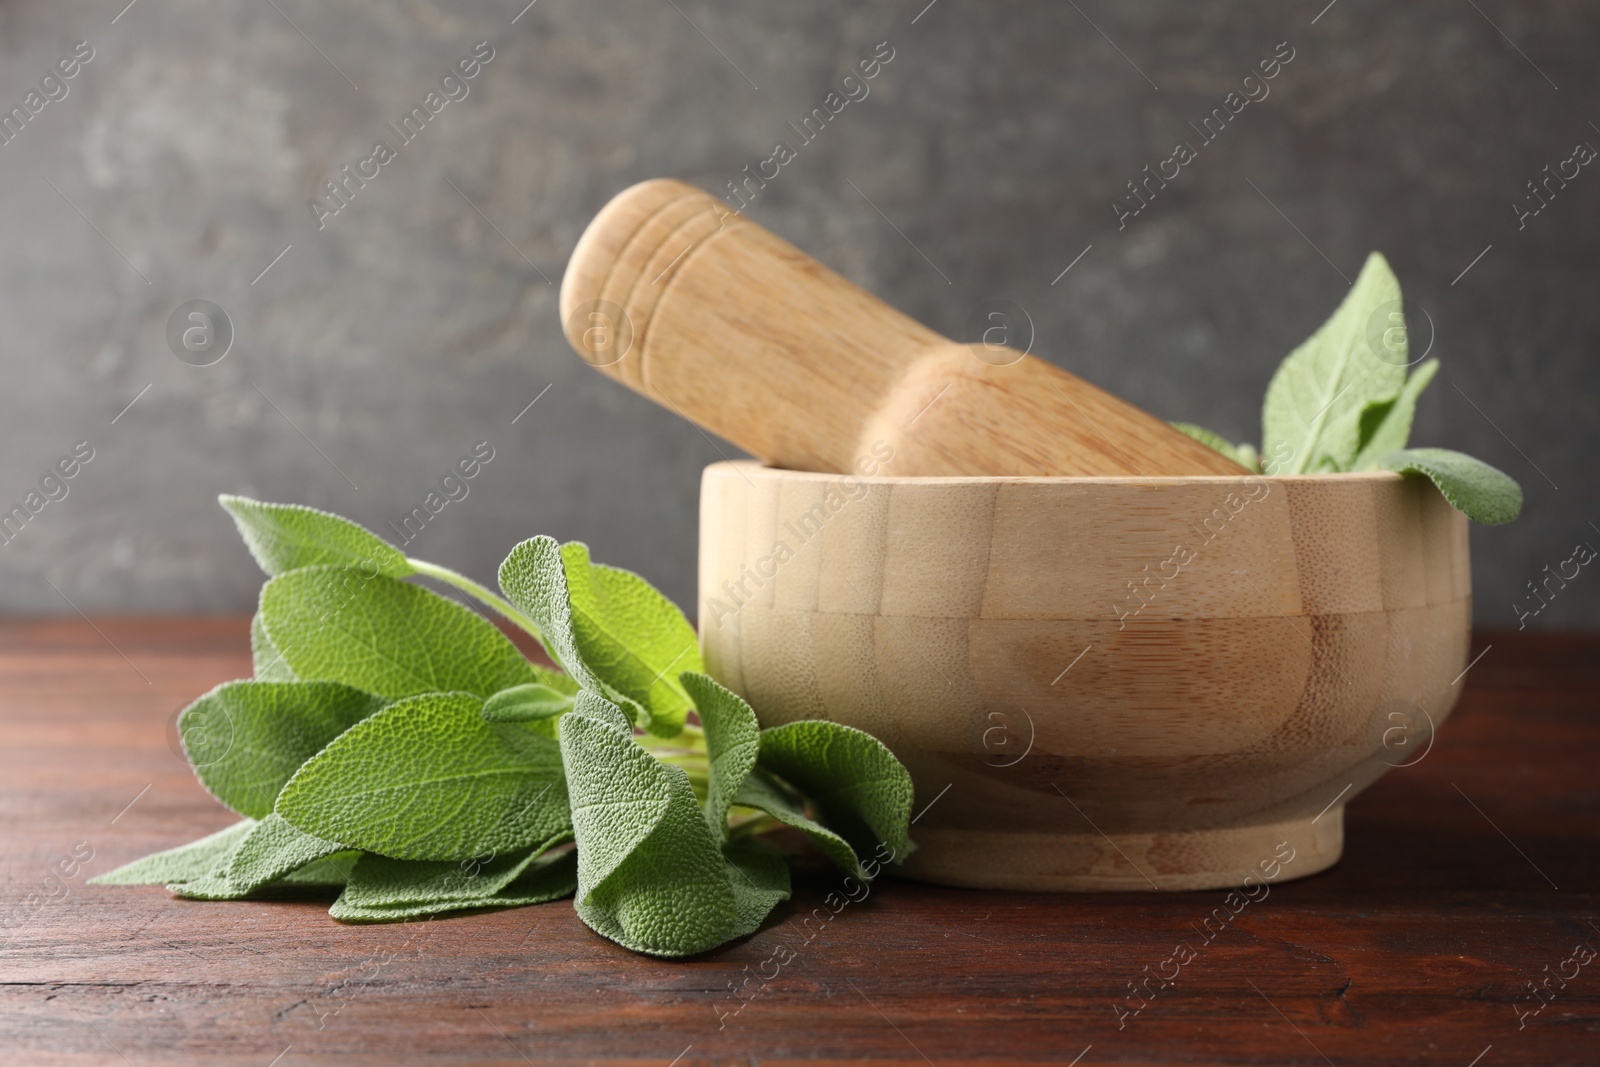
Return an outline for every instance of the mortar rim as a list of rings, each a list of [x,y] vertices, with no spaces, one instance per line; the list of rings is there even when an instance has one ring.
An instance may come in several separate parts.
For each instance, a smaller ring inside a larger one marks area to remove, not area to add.
[[[1146,489],[1201,485],[1237,484],[1253,479],[1265,482],[1286,484],[1371,482],[1381,484],[1397,484],[1409,481],[1424,482],[1392,471],[1378,470],[1278,475],[1248,472],[1238,475],[1148,476],[947,476],[865,475],[791,470],[750,459],[718,461],[707,465],[702,474],[723,469],[739,473],[755,472],[764,477],[781,476],[786,480],[835,482],[852,477],[869,484],[896,485],[961,485],[988,486],[1008,484],[1049,486],[1091,485],[1106,486],[1121,485]]]

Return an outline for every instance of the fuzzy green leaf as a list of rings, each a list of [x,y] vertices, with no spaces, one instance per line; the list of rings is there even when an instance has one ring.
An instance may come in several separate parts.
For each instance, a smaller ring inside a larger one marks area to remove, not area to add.
[[[402,553],[361,526],[339,516],[314,508],[298,505],[263,503],[243,497],[223,494],[218,501],[231,514],[253,557],[270,577],[303,567],[332,564],[356,568],[368,576],[383,574],[397,579],[415,573]]]
[[[532,848],[509,854],[458,861],[408,861],[367,853],[355,867],[340,901],[342,907],[361,911],[431,903],[447,904],[451,901],[475,901],[493,896],[521,877],[539,857],[552,848],[570,839],[570,834],[563,833]]]
[[[728,865],[715,844],[683,771],[663,764],[663,787],[669,799],[667,812],[607,881],[587,887],[582,878],[582,844],[579,849],[580,881],[575,907],[583,921],[597,932],[634,951],[661,956],[684,956],[710,950],[735,936],[741,917],[740,902],[729,880]]]
[[[223,872],[166,886],[173,894],[183,899],[202,901],[232,901],[281,897],[297,898],[309,895],[325,896],[327,890],[344,887],[352,869],[363,853],[353,850],[342,850],[312,861],[269,882],[258,885],[248,891],[242,891]]]
[[[483,714],[489,722],[535,722],[559,716],[571,709],[577,688],[570,680],[566,684],[572,688],[560,688],[544,683],[528,683],[495,693],[485,702]]]
[[[350,569],[325,566],[298,569],[274,578],[262,588],[261,609],[266,633],[299,678],[336,681],[392,699],[427,693],[466,692],[486,698],[503,689],[543,679],[509,639],[478,613],[424,588],[383,576],[367,578]]]
[[[567,797],[556,743],[522,726],[484,721],[482,700],[467,693],[437,693],[399,700],[348,730],[309,760],[279,793],[276,810],[293,825],[308,834],[400,859],[453,860],[515,852],[568,830]]]
[[[628,570],[592,563],[586,545],[574,541],[562,546],[561,551],[578,649],[588,667],[612,689],[643,706],[650,713],[649,731],[668,737],[680,732],[692,700],[677,680],[681,671],[704,671],[695,630],[676,606],[640,576]]]
[[[506,597],[536,623],[552,656],[581,688],[603,693],[605,685],[590,669],[579,648],[560,545],[553,538],[541,535],[518,544],[508,555],[499,568],[498,581]]]
[[[1336,312],[1281,363],[1268,388],[1263,413],[1263,454],[1277,456],[1287,446],[1289,461],[1277,474],[1314,473],[1350,469],[1360,447],[1361,414],[1373,403],[1391,400],[1401,391],[1405,378],[1407,341],[1404,330],[1388,330],[1373,319],[1387,308],[1397,315],[1401,297],[1399,284],[1383,255],[1373,252]]]
[[[631,722],[644,725],[651,717],[646,709],[609,685],[592,669],[581,646],[560,544],[550,537],[540,536],[521,542],[508,555],[499,568],[498,580],[507,599],[534,621],[551,656],[581,688],[603,695],[622,707]]]
[[[791,897],[791,883],[788,865],[783,856],[768,844],[757,839],[724,844],[723,853],[729,865],[731,886],[735,897],[737,919],[725,938],[729,940],[748,935],[758,930],[775,905]]]
[[[321,887],[342,887],[346,884],[354,866],[365,853],[355,850],[348,850],[320,859],[287,874],[277,881],[272,886]]]
[[[180,883],[224,872],[232,855],[256,824],[256,820],[244,819],[222,830],[185,845],[148,855],[90,880],[90,884],[142,885]]]
[[[664,816],[670,799],[664,786],[663,767],[633,740],[630,726],[620,709],[589,689],[578,693],[573,711],[561,719],[561,746],[571,799],[573,828],[580,855],[580,884],[591,887],[604,881],[639,843],[645,840]]]
[[[1259,470],[1259,456],[1254,446],[1247,443],[1233,444],[1219,434],[1195,424],[1184,422],[1171,422],[1174,428],[1215,450],[1252,471]]]
[[[349,850],[347,846],[306,834],[289,824],[274,811],[258,822],[231,857],[223,875],[228,888],[242,896],[251,893],[317,861]]]
[[[741,876],[722,854],[682,770],[658,761],[635,742],[620,710],[587,690],[580,694],[574,710],[560,720],[561,747],[572,798],[573,826],[577,844],[579,885],[574,907],[584,922],[599,933],[632,950],[659,956],[684,956],[707,950],[739,934],[755,904],[741,898],[730,882]]]
[[[301,765],[347,729],[383,706],[383,699],[339,683],[235,681],[218,686],[184,709],[178,720],[179,733],[197,777],[218,800],[243,815],[258,819],[268,816],[279,791]]]
[[[298,680],[266,632],[261,614],[258,610],[252,617],[250,627],[253,673],[255,680],[265,682],[292,682]]]
[[[168,890],[182,899],[201,901],[236,901],[244,899],[251,894],[236,892],[229,884],[224,874],[217,873],[167,885]]]
[[[872,877],[864,869],[854,848],[844,838],[806,816],[803,809],[803,800],[759,770],[744,782],[734,801],[737,805],[756,809],[769,815],[786,825],[805,832],[816,847],[845,873],[868,880]]]
[[[746,701],[705,674],[685,672],[680,676],[681,685],[693,700],[704,729],[709,767],[709,778],[705,811],[707,821],[719,841],[726,839],[728,811],[740,789],[755,766],[760,740],[760,731],[754,711]]]
[[[1363,469],[1378,457],[1405,447],[1409,439],[1418,397],[1435,376],[1439,368],[1438,359],[1430,359],[1416,367],[1407,378],[1399,394],[1391,400],[1374,402],[1361,415],[1359,449],[1349,469]]]
[[[1519,516],[1522,505],[1522,493],[1517,483],[1503,472],[1475,458],[1450,450],[1434,448],[1396,450],[1372,461],[1374,467],[1408,475],[1420,475],[1431,479],[1449,503],[1475,521],[1491,525],[1509,523]]]
[[[482,908],[518,907],[543,903],[573,894],[577,886],[576,853],[570,851],[541,855],[515,880],[495,894],[472,898],[451,895],[430,900],[365,906],[352,903],[341,896],[330,909],[330,915],[336,920],[353,923],[397,922],[436,915],[443,912]]]
[[[903,860],[912,847],[907,835],[914,789],[908,772],[882,743],[858,729],[827,721],[809,720],[789,723],[762,732],[757,766],[779,777],[812,801],[823,823],[853,845],[857,854],[872,854],[880,843],[892,848],[894,856]]]
[[[276,880],[247,892],[240,891],[229,881],[225,869],[185,881],[166,884],[166,888],[179,898],[202,901],[232,901],[280,896],[301,896],[313,891],[321,891],[344,886],[354,865],[364,853],[348,849],[315,860],[284,875]]]

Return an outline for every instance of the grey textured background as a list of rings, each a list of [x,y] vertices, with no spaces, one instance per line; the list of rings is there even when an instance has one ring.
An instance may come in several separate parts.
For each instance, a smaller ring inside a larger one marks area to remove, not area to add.
[[[951,336],[981,300],[1008,298],[1030,311],[1040,353],[1157,413],[1256,440],[1260,397],[1275,363],[1334,308],[1369,248],[1387,252],[1413,302],[1431,315],[1444,371],[1423,402],[1413,442],[1462,448],[1520,479],[1529,503],[1515,526],[1473,530],[1479,622],[1515,626],[1512,602],[1528,581],[1596,531],[1599,165],[1587,168],[1520,232],[1510,203],[1581,140],[1600,146],[1600,7],[1569,2],[1285,3],[927,2],[742,4],[538,0],[485,3],[141,0],[136,2],[0,2],[0,103],[8,110],[80,38],[97,56],[0,154],[0,504],[13,502],[77,439],[91,440],[97,458],[0,553],[0,611],[85,612],[210,612],[248,609],[261,579],[213,498],[223,490],[326,507],[378,528],[409,510],[475,441],[491,441],[496,458],[410,549],[487,581],[509,546],[536,531],[589,541],[599,559],[638,569],[684,604],[692,600],[698,471],[718,453],[698,431],[582,365],[563,343],[553,287],[584,224],[613,193],[639,179],[670,174],[714,188],[761,158],[880,40],[896,58],[751,206],[751,216]],[[497,52],[480,77],[319,233],[306,202],[484,38]],[[1296,57],[1167,190],[1119,233],[1108,203],[1286,39]],[[168,313],[191,297],[221,304],[238,334],[228,357],[205,369],[179,362],[164,341]],[[1531,625],[1600,627],[1600,579],[1584,574]]]

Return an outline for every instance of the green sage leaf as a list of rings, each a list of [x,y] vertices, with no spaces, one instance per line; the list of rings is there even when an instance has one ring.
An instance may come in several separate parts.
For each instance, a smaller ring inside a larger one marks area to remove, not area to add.
[[[1408,376],[1400,392],[1391,400],[1372,403],[1362,414],[1360,424],[1360,441],[1357,454],[1352,461],[1349,469],[1363,469],[1378,457],[1405,447],[1410,435],[1418,397],[1435,376],[1439,368],[1439,360],[1431,359],[1419,364]]]
[[[757,766],[779,777],[812,801],[825,825],[851,843],[857,855],[875,853],[879,844],[888,845],[897,861],[909,854],[912,846],[907,834],[914,789],[908,772],[882,743],[858,729],[827,721],[811,720],[788,723],[762,732]]]
[[[491,696],[484,705],[483,715],[489,722],[536,722],[560,716],[571,709],[578,686],[565,675],[558,675],[563,681],[560,686],[543,683],[528,683],[503,690]]]
[[[455,860],[514,852],[553,837],[569,829],[568,802],[557,744],[525,727],[484,721],[482,700],[467,693],[426,694],[397,701],[343,733],[304,765],[280,792],[275,810],[304,833],[398,859]]]
[[[722,850],[730,868],[730,882],[735,898],[736,918],[725,939],[730,940],[756,932],[777,903],[791,897],[791,884],[789,868],[783,856],[769,844],[758,839],[727,843]]]
[[[562,752],[572,798],[572,815],[578,855],[578,890],[574,905],[581,919],[597,932],[634,951],[661,956],[684,956],[708,950],[735,936],[746,923],[746,911],[730,880],[741,877],[722,853],[682,769],[659,762],[635,742],[620,709],[587,690],[579,694],[574,710],[559,720]]]
[[[549,849],[570,839],[571,834],[563,833],[531,848],[501,856],[489,856],[459,861],[410,861],[366,853],[355,867],[339,903],[342,909],[370,910],[431,903],[446,904],[452,901],[473,902],[494,896],[518,879]]]
[[[755,766],[760,740],[760,732],[755,713],[746,701],[705,674],[685,672],[680,676],[680,683],[693,700],[704,729],[709,767],[709,774],[705,812],[707,821],[719,841],[726,839],[728,811],[741,787]]]
[[[763,772],[757,771],[744,782],[734,801],[737,805],[756,809],[769,815],[786,825],[804,832],[818,849],[843,872],[868,880],[872,877],[865,871],[855,849],[845,838],[805,815],[802,799]]]
[[[475,611],[424,588],[384,576],[367,578],[348,568],[319,566],[294,570],[268,581],[261,592],[261,612],[267,635],[298,678],[337,681],[393,700],[424,693],[465,692],[484,698],[515,685],[546,680],[503,633]]]
[[[483,908],[498,908],[534,905],[572,895],[577,887],[576,853],[568,851],[540,856],[514,881],[493,895],[475,898],[452,896],[406,903],[364,906],[351,903],[342,896],[330,909],[330,915],[337,920],[352,923],[397,922],[433,916],[444,912]]]
[[[400,579],[415,572],[401,552],[358,524],[319,509],[298,505],[265,503],[239,496],[223,494],[217,499],[233,518],[252,555],[270,577],[303,567],[332,564],[357,568],[369,576],[381,574]]]
[[[181,883],[224,872],[232,855],[256,824],[255,819],[244,819],[222,830],[185,845],[151,854],[89,880],[91,884],[139,885]]]
[[[256,681],[269,682],[292,682],[298,680],[266,632],[261,614],[258,610],[252,617],[250,627],[253,674]]]
[[[342,887],[346,884],[354,866],[365,853],[355,850],[347,850],[314,861],[285,875],[272,885],[277,886],[318,887]]]
[[[574,541],[562,546],[561,556],[571,602],[577,646],[587,666],[613,690],[642,705],[650,713],[649,732],[671,737],[681,730],[692,701],[677,679],[682,671],[704,671],[695,631],[678,607],[636,573],[592,562],[586,545]]]
[[[344,845],[302,833],[273,811],[255,825],[231,857],[222,877],[228,889],[242,896],[278,881],[316,861],[350,850]]]
[[[1435,448],[1419,448],[1395,451],[1379,457],[1372,462],[1374,467],[1408,475],[1424,476],[1431,479],[1449,503],[1475,521],[1491,525],[1509,523],[1520,515],[1523,497],[1519,485],[1506,474],[1479,460],[1455,451]]]
[[[506,598],[533,620],[550,655],[581,688],[603,695],[623,708],[631,722],[643,725],[649,722],[650,714],[643,706],[611,687],[590,666],[581,645],[560,544],[550,537],[540,536],[521,542],[508,555],[499,568],[498,579]]]
[[[185,708],[178,719],[178,731],[199,780],[217,799],[240,814],[257,819],[265,818],[272,810],[279,791],[301,765],[347,729],[384,706],[384,699],[339,683],[235,681],[218,686]]]
[[[1404,386],[1407,349],[1405,331],[1378,330],[1379,345],[1372,344],[1374,317],[1390,307],[1398,315],[1401,297],[1399,284],[1383,255],[1373,252],[1336,312],[1305,342],[1298,347],[1281,363],[1267,390],[1263,413],[1263,454],[1289,457],[1275,475],[1349,470],[1360,448],[1361,417],[1371,404],[1394,399]]]

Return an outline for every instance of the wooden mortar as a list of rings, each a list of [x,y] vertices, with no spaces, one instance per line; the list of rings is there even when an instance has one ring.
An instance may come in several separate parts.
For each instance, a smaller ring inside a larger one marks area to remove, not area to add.
[[[1025,889],[1198,889],[1308,875],[1335,863],[1342,849],[1343,806],[1387,769],[1420,759],[1454,702],[1467,651],[1470,602],[1466,522],[1429,484],[1386,473],[1260,478],[1146,413],[1041,360],[944,339],[692,186],[660,179],[626,189],[599,213],[577,245],[561,288],[562,315],[572,346],[596,368],[772,464],[724,463],[707,468],[702,485],[699,623],[709,670],[752,702],[764,726],[817,717],[858,726],[884,741],[910,769],[918,793],[910,876],[953,885]]]
[[[1279,477],[1099,478],[899,477],[891,456],[873,479],[786,471],[744,461],[708,467],[702,481],[699,620],[708,669],[752,702],[764,726],[817,717],[857,726],[884,741],[910,769],[917,791],[908,876],[949,885],[1034,890],[1193,890],[1308,875],[1336,863],[1342,849],[1344,805],[1389,768],[1417,762],[1455,702],[1468,650],[1470,611],[1467,522],[1429,483],[1388,473]]]

